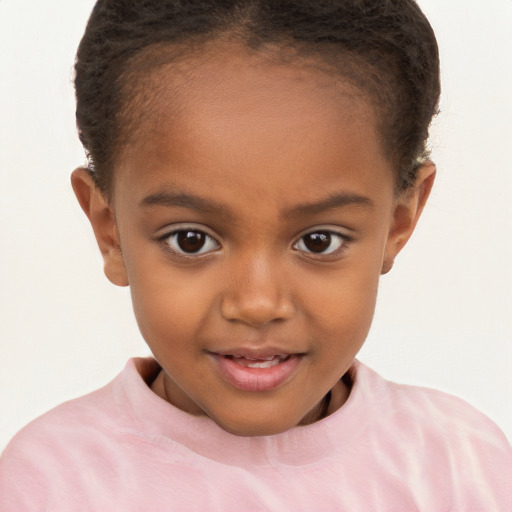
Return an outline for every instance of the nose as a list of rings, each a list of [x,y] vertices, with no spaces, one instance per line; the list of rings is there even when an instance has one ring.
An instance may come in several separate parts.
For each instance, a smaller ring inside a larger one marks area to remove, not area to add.
[[[231,267],[222,298],[221,311],[223,317],[232,322],[239,322],[254,327],[260,328],[274,322],[283,321],[292,318],[295,313],[295,309],[291,295],[290,288],[286,275],[270,258],[258,257],[251,257],[239,261],[236,265]]]

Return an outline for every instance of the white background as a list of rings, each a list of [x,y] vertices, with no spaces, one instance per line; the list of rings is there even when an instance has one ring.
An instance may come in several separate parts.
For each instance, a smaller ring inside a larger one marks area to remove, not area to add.
[[[437,33],[441,51],[443,77],[442,115],[434,122],[431,141],[439,179],[417,232],[389,275],[383,277],[374,325],[360,358],[389,379],[439,388],[464,398],[491,416],[512,440],[512,120],[512,0],[419,0]],[[58,403],[97,388],[116,376],[130,356],[148,354],[132,315],[128,289],[115,288],[103,277],[101,260],[88,224],[76,203],[69,184],[70,170],[86,161],[75,132],[73,92],[71,82],[74,53],[94,1],[87,0],[0,0],[0,399],[0,450],[21,426]]]

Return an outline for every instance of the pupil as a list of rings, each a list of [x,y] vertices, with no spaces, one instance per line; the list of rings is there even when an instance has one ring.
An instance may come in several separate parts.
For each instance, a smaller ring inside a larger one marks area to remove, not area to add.
[[[181,231],[177,233],[177,241],[179,246],[184,252],[193,253],[198,251],[204,246],[205,242],[205,234],[197,231]]]
[[[328,249],[331,243],[331,235],[327,232],[319,232],[306,235],[304,238],[304,243],[308,250],[312,252],[318,253],[323,252]]]

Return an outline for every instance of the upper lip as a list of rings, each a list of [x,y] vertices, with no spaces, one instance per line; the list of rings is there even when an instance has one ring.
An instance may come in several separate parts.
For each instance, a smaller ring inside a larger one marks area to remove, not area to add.
[[[268,358],[278,356],[282,356],[287,357],[293,355],[303,355],[303,352],[296,351],[292,351],[278,347],[262,346],[264,347],[239,347],[231,349],[213,350],[208,351],[210,354],[224,356],[232,356],[255,360]]]

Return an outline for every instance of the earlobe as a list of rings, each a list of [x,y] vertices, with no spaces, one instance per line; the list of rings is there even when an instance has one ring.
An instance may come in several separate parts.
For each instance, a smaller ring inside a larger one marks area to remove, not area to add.
[[[398,198],[394,207],[392,224],[388,237],[386,245],[381,274],[385,274],[390,271],[393,266],[396,256],[406,244],[413,232],[429,197],[434,181],[436,172],[436,168],[434,162],[428,161],[419,169],[415,184]]]
[[[78,168],[73,171],[71,178],[73,190],[82,209],[89,219],[104,261],[104,273],[113,284],[126,287],[129,283],[119,240],[119,235],[116,226],[114,212],[102,192],[97,188],[89,171],[84,168]]]

